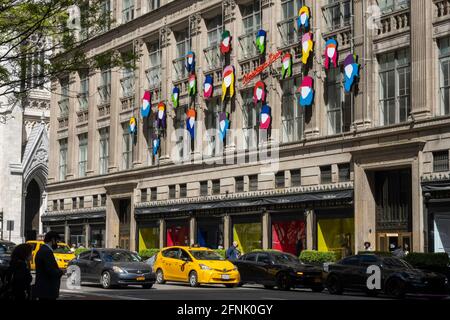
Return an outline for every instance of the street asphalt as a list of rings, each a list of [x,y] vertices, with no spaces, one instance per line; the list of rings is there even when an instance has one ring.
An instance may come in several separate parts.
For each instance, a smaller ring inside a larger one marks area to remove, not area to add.
[[[342,295],[331,295],[326,290],[321,293],[315,293],[307,289],[297,289],[289,291],[269,290],[255,285],[236,288],[226,288],[222,286],[203,285],[197,288],[191,288],[188,284],[170,283],[162,285],[155,284],[152,289],[144,289],[138,286],[131,286],[124,288],[109,289],[105,290],[99,285],[82,285],[80,289],[72,288],[69,289],[66,284],[66,279],[64,276],[61,283],[60,300],[217,300],[228,301],[237,300],[372,300],[387,299],[387,297],[380,296],[375,298],[371,297],[367,297],[364,293],[346,293]],[[422,299],[419,297],[412,297],[412,299]]]

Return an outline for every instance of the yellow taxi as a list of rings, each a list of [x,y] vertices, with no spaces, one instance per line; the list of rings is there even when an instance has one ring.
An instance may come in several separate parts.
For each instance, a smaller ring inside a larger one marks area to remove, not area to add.
[[[53,250],[55,258],[60,269],[67,269],[68,264],[71,260],[75,259],[75,254],[72,253],[69,246],[64,243],[58,243],[58,249]],[[27,244],[31,245],[32,249],[32,254],[31,269],[35,271],[35,257],[40,248],[45,243],[42,241],[26,241]]]
[[[162,284],[167,281],[184,282],[189,283],[192,287],[196,287],[202,284],[223,284],[227,287],[236,287],[240,282],[240,276],[236,266],[211,249],[205,248],[178,246],[164,248],[157,254],[153,268],[156,274],[156,280],[158,284]]]

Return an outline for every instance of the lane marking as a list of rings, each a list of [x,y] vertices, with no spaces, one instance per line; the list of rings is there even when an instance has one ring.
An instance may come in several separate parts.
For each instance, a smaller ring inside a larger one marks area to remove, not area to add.
[[[89,295],[103,297],[113,298],[129,300],[149,300],[147,299],[139,298],[126,296],[111,294],[104,294],[87,291],[79,291],[73,290],[61,289],[60,292],[64,293],[68,293],[80,295],[89,296]]]

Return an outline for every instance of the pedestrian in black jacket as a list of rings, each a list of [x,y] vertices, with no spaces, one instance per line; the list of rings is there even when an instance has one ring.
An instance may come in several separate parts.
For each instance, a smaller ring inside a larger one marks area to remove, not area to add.
[[[39,300],[56,300],[59,296],[60,282],[63,272],[58,266],[52,251],[58,248],[58,240],[60,239],[59,235],[55,232],[50,231],[45,235],[44,240],[45,244],[41,246],[35,257],[36,273],[36,278],[33,296]]]
[[[31,300],[31,288],[32,276],[30,270],[30,263],[32,255],[32,249],[30,245],[26,244],[22,244],[15,247],[11,255],[11,259],[10,264],[6,272],[5,283],[7,288],[3,298],[16,301]]]

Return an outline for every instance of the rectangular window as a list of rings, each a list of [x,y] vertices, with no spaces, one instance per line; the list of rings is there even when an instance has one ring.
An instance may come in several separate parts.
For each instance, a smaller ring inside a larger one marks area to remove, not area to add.
[[[324,166],[320,167],[321,180],[321,184],[328,184],[332,182],[332,170],[331,166]]]
[[[212,193],[213,195],[217,195],[220,194],[220,181],[218,178],[217,180],[213,180],[212,183]]]
[[[58,201],[57,200],[53,200],[53,211],[59,210],[58,209]]]
[[[377,0],[378,4],[379,7],[382,13],[385,14],[407,8],[409,8],[410,4],[410,0]]]
[[[64,199],[60,199],[62,200],[59,200],[59,204],[60,210],[64,210]]]
[[[410,64],[409,49],[403,49],[398,51],[379,56],[379,65],[380,71],[379,75],[380,79],[380,99],[381,125],[389,125],[397,123],[407,122],[410,111],[410,85],[411,81],[410,74]]]
[[[75,197],[73,198],[72,199],[72,209],[77,209],[77,198]]]
[[[297,170],[292,170],[290,171],[291,179],[291,187],[294,187],[301,186],[301,169],[295,169]]]
[[[191,47],[191,42],[189,36],[189,32],[188,28],[183,30],[175,33],[176,47],[176,54],[177,58],[173,62],[175,74],[175,80],[179,80],[184,79],[188,77],[188,73],[186,69],[186,54],[190,51]]]
[[[131,169],[133,164],[133,136],[130,134],[129,129],[129,124],[127,123],[123,123],[122,126],[122,169],[124,170]]]
[[[297,32],[296,23],[296,18],[300,9],[303,5],[304,0],[281,0],[282,12],[282,21],[278,23],[278,27],[281,35],[282,41],[282,46],[288,46],[298,41],[299,36]]]
[[[244,192],[244,177],[235,177],[235,192],[237,193]]]
[[[88,142],[88,134],[82,134],[78,136],[79,144],[79,160],[78,164],[79,170],[79,177],[84,177],[86,176],[87,164]]]
[[[331,31],[346,27],[350,25],[351,13],[351,7],[352,5],[351,0],[328,0],[328,4],[322,7],[327,25],[330,31]]]
[[[61,139],[59,142],[59,181],[64,181],[67,173],[67,160],[68,144],[67,146],[68,140],[66,139]]]
[[[187,196],[187,185],[185,184],[180,184],[180,198],[186,198]]]
[[[449,153],[448,149],[443,151],[433,152],[433,172],[440,172],[449,171]]]
[[[102,194],[101,197],[101,206],[106,206],[106,194]]]
[[[98,90],[100,99],[99,104],[107,104],[110,102],[111,88],[111,70],[109,69],[104,69],[101,71],[100,86],[96,89]]]
[[[100,139],[99,142],[99,173],[101,174],[105,174],[108,172],[109,150],[109,128],[103,128],[99,130]]]
[[[200,195],[203,196],[207,196],[208,194],[208,181],[203,181],[201,182],[200,183]]]
[[[122,97],[124,98],[128,98],[133,96],[134,94],[134,88],[135,76],[134,71],[132,67],[127,67],[122,70],[122,77],[120,80],[121,85],[122,89]]]
[[[257,191],[258,189],[258,175],[253,175],[249,176],[249,191]]]
[[[238,38],[241,49],[240,59],[243,59],[253,57],[257,55],[257,49],[254,43],[257,31],[261,28],[261,14],[260,1],[258,0],[248,5],[242,6],[241,7],[242,22],[243,30],[243,34]]]
[[[109,0],[105,0],[101,2],[100,7],[100,15],[101,19],[103,19],[101,24],[102,28],[101,32],[102,31],[105,32],[109,30],[111,26],[112,19],[111,14],[111,1]]]
[[[285,175],[284,171],[280,171],[275,174],[275,187],[278,188],[284,188],[285,186]]]
[[[440,75],[440,115],[446,115],[450,114],[450,37],[446,38],[439,39],[439,61],[440,69],[439,67]]]
[[[147,152],[148,152],[147,163],[149,166],[154,165],[156,165],[158,157],[159,157],[159,152],[155,155],[153,151],[153,143],[154,139],[158,137],[155,127],[155,121],[148,121],[147,124],[147,131],[146,142],[148,147]],[[160,143],[162,139],[162,137],[161,136],[160,139]]]
[[[345,182],[350,181],[350,164],[348,163],[344,164],[340,164],[338,165],[339,175],[339,182]]]
[[[141,202],[147,202],[148,192],[147,194],[147,189],[145,188],[146,189],[141,189]]]
[[[206,60],[208,64],[209,69],[213,69],[220,68],[222,65],[223,60],[221,55],[219,46],[221,39],[223,27],[222,26],[222,15],[219,15],[214,18],[206,21],[207,33],[207,39],[208,41],[207,48],[203,50],[205,55]]]
[[[174,185],[170,185],[169,188],[169,199],[175,199],[176,195],[176,186]]]
[[[93,198],[93,207],[98,207],[98,195],[94,195]]]
[[[186,114],[185,110],[187,110],[187,105],[182,105],[175,109],[176,116],[173,122],[174,129],[176,133],[176,140],[175,144],[177,152],[178,153],[173,156],[178,157],[177,161],[182,161],[184,158],[189,156],[189,142],[190,144],[189,134],[186,128]]]
[[[150,189],[151,191],[151,201],[156,201],[157,199],[157,189],[158,188],[154,187]]]
[[[212,156],[216,155],[216,145],[219,140],[217,136],[218,120],[218,114],[217,110],[220,110],[220,105],[221,105],[219,97],[215,97],[207,102],[207,110],[205,110],[205,126],[206,130],[205,137],[206,146],[204,152],[205,156]]]
[[[80,209],[84,208],[84,197],[79,197],[79,207]]]
[[[88,108],[89,88],[89,78],[88,73],[89,72],[85,71],[80,74],[80,91],[78,95],[79,109],[80,111],[89,109]]]
[[[149,69],[146,70],[146,76],[148,81],[149,89],[155,88],[159,88],[161,81],[161,52],[159,44],[159,40],[148,44],[149,56]]]
[[[149,12],[157,9],[160,7],[160,0],[147,0],[148,2],[148,10]]]
[[[298,141],[303,140],[305,123],[304,112],[304,108],[298,107],[296,92],[301,83],[301,79],[302,78],[298,77],[294,79],[289,79],[282,82],[282,88],[283,92],[282,99],[282,112],[281,116],[282,126],[282,142],[286,143]]]
[[[61,94],[60,99],[58,102],[60,113],[60,117],[68,117],[69,109],[69,83],[68,79],[66,79],[61,81]]]
[[[243,149],[257,148],[259,141],[259,115],[261,107],[260,102],[256,107],[253,101],[253,90],[246,90],[241,93],[243,100],[242,110],[243,130],[244,137],[243,138]]]
[[[351,121],[351,95],[345,93],[343,85],[343,76],[339,69],[330,69],[326,81],[326,99],[327,107],[328,129],[328,134],[338,134],[344,132],[349,132],[352,119]]]
[[[126,23],[134,19],[134,0],[123,0],[122,5],[123,3],[122,14],[122,22],[125,23]]]

